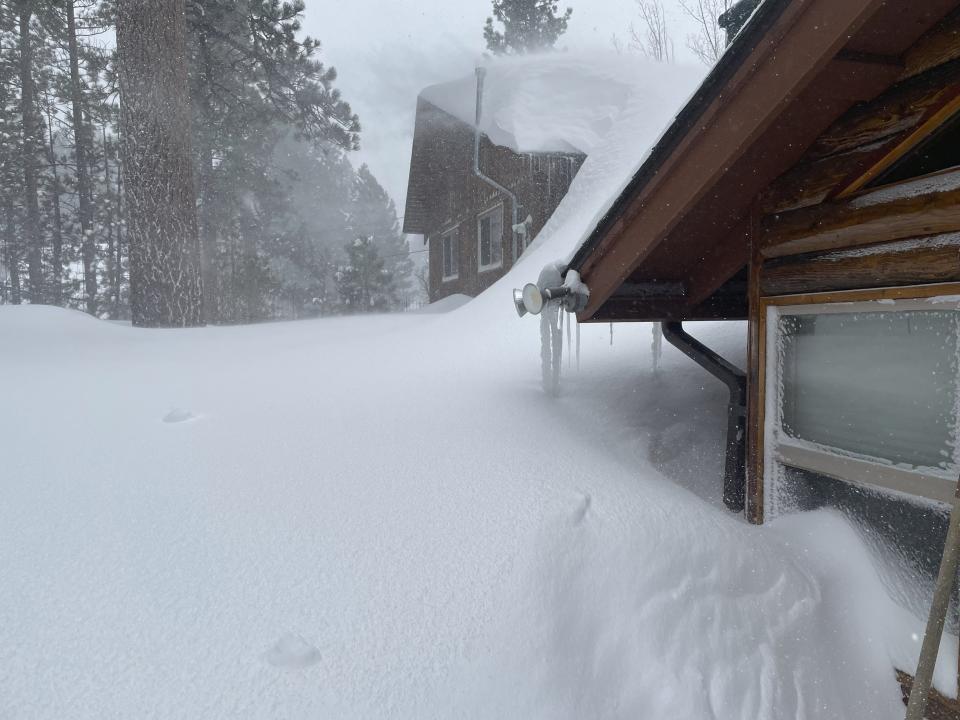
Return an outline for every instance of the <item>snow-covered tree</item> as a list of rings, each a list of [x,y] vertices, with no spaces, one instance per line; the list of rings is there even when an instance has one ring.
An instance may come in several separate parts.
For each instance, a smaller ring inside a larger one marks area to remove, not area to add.
[[[346,314],[388,311],[395,300],[395,290],[393,280],[385,267],[376,245],[370,237],[358,237],[344,247],[348,261],[337,269],[336,276],[337,289],[340,296],[341,310]]]
[[[492,0],[493,16],[487,18],[484,30],[484,37],[488,48],[494,55],[517,54],[541,51],[552,49],[561,35],[566,31],[573,8],[566,8],[561,14],[558,9],[559,0]],[[495,20],[502,26],[502,30],[494,28]]]
[[[384,262],[385,271],[390,275],[396,301],[412,289],[413,264],[409,255],[409,247],[401,232],[394,202],[373,175],[365,163],[356,173],[351,201],[349,228],[354,236],[370,238]]]
[[[275,147],[293,132],[319,146],[349,150],[358,147],[359,121],[334,87],[336,71],[323,65],[317,58],[320,42],[300,35],[304,0],[187,0],[190,60],[190,79],[204,272],[207,320],[215,322],[236,322],[231,309],[237,296],[248,294],[249,288],[234,286],[236,258],[255,249],[250,243],[242,243],[236,234],[225,232],[234,217],[248,214],[253,203],[287,213],[287,218],[273,218],[268,224],[283,224],[288,231],[297,232],[293,205],[279,203],[274,195],[278,183],[285,183],[273,161]],[[266,243],[276,241],[276,235],[261,239]],[[245,262],[250,269],[259,265]],[[263,287],[266,277],[257,281]]]

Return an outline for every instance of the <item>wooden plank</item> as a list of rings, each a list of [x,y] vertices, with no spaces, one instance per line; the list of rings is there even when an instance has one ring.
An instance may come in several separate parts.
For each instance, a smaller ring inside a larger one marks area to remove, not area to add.
[[[690,290],[690,303],[697,304],[704,301],[712,295],[729,279],[749,263],[750,255],[748,238],[749,234],[750,218],[749,215],[729,234],[702,255],[685,284]]]
[[[925,715],[926,720],[960,720],[960,702],[956,699],[945,696],[935,689],[931,688]],[[901,688],[901,693],[904,705],[908,705],[910,694],[915,678],[907,672],[897,669],[896,676]]]
[[[843,153],[899,134],[905,129],[912,128],[933,109],[940,107],[946,97],[952,97],[950,89],[960,83],[960,62],[952,62],[931,70],[920,76],[893,84],[885,92],[869,101],[853,107],[833,124],[809,149],[806,158],[812,160]]]
[[[960,281],[960,235],[950,235],[867,246],[860,252],[835,252],[787,257],[768,261],[763,267],[760,278],[760,286],[762,295],[776,295],[876,287]]]
[[[855,180],[844,187],[837,197],[845,197],[859,190],[864,187],[893,165],[954,116],[960,109],[960,87],[946,89],[945,94],[954,93],[953,97],[945,101],[942,106],[932,109],[928,116],[912,131],[902,138],[898,140],[894,147]]]
[[[829,128],[811,147],[797,165],[774,182],[764,196],[761,206],[765,215],[782,212],[819,203],[843,191],[847,194],[864,185],[894,162],[960,108],[960,62],[955,62],[922,76],[894,86],[872,101],[854,107]]]
[[[745,294],[719,294],[698,305],[692,307],[682,299],[658,298],[610,297],[593,315],[584,315],[580,322],[607,322],[611,321],[642,322],[672,321],[733,320],[747,320],[747,306]]]
[[[905,79],[914,76],[949,61],[960,58],[960,8],[925,34],[903,57],[905,67],[904,72]]]
[[[960,188],[941,192],[930,192],[869,204],[862,197],[815,206],[765,218],[760,245],[763,256],[768,258],[871,244],[914,237],[920,237],[960,230]]]
[[[762,260],[756,248],[756,232],[759,225],[759,216],[756,210],[752,214],[750,229],[750,242],[751,258],[749,266],[748,295],[749,308],[747,385],[748,393],[747,438],[747,459],[746,518],[752,524],[762,524],[764,519],[764,463],[763,459],[765,411],[765,383],[766,343],[764,327],[765,319],[760,300],[760,272]]]

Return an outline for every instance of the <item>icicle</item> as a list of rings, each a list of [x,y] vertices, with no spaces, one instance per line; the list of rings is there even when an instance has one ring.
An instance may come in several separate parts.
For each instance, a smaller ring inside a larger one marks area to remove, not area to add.
[[[612,348],[613,344],[613,325],[612,321],[609,325],[609,332],[610,336],[609,343]]]
[[[541,358],[542,380],[544,389],[548,394],[556,396],[559,391],[559,380],[562,357],[562,331],[560,327],[560,305],[558,301],[550,301],[545,306],[540,314],[541,324]]]
[[[571,349],[571,326],[574,320],[574,316],[572,315],[566,319],[566,334],[568,362],[568,368],[570,367],[572,354]]]
[[[581,340],[581,333],[579,321],[577,319],[576,324],[576,367],[578,372],[580,369],[580,362]]]
[[[661,323],[657,322],[652,324],[652,366],[654,374],[658,374],[660,368],[662,353],[662,344],[663,336]]]

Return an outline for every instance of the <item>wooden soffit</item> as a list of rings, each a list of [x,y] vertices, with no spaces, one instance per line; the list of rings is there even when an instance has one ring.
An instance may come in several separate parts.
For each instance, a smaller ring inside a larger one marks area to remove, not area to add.
[[[589,285],[592,297],[580,320],[614,319],[619,290],[625,282],[676,281],[687,286],[687,294],[663,311],[675,317],[701,304],[745,266],[749,257],[749,232],[745,231],[755,199],[771,182],[795,164],[817,137],[854,104],[875,97],[904,74],[902,56],[927,30],[958,6],[957,0],[928,0],[916,3],[868,0],[766,0],[763,6],[777,10],[774,18],[751,34],[751,20],[731,49],[741,56],[731,68],[721,60],[703,86],[711,86],[711,97],[695,97],[677,118],[689,117],[692,104],[700,103],[694,118],[673,138],[669,149],[655,148],[649,160],[571,264]]]

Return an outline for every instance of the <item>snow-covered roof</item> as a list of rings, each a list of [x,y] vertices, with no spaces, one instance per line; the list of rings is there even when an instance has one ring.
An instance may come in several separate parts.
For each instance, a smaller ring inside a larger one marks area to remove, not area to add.
[[[677,68],[654,64],[634,56],[612,53],[554,53],[485,60],[486,75],[480,129],[493,143],[521,152],[575,151],[589,154],[602,143],[625,110],[632,104],[645,98],[653,114],[666,99],[663,92],[671,83],[668,78],[677,74]],[[472,127],[475,123],[476,76],[472,73],[456,80],[424,88],[420,97]]]
[[[570,258],[594,229],[636,174],[653,147],[698,86],[708,70],[702,66],[693,67],[659,63],[633,55],[608,54],[583,59],[570,53],[508,61],[489,68],[487,82],[493,88],[485,92],[485,106],[490,108],[481,119],[482,130],[495,142],[504,137],[519,140],[513,147],[531,151],[532,147],[559,149],[561,141],[583,150],[588,155],[567,193],[537,237],[535,246],[548,248],[549,259]],[[462,79],[459,93],[453,91],[455,82],[428,88],[422,96],[467,123],[465,97],[468,81]]]

